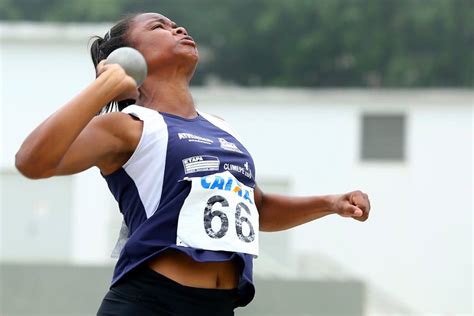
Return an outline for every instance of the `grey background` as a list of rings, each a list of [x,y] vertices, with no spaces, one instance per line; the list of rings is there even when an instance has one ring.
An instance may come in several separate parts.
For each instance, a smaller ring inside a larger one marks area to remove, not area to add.
[[[0,265],[1,276],[0,295],[0,315],[6,316],[83,316],[95,314],[108,288],[113,270],[113,266],[82,266],[62,264],[11,264],[5,263]],[[363,283],[359,281],[311,280],[293,280],[256,278],[257,294],[254,301],[248,307],[236,309],[236,315],[255,316],[275,315],[288,316],[320,315],[331,316],[362,316],[365,296],[365,288]]]

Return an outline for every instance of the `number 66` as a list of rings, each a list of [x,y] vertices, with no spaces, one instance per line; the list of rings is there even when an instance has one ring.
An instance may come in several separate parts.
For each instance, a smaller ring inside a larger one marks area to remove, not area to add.
[[[215,239],[219,239],[225,236],[228,230],[229,226],[229,221],[227,216],[224,212],[217,210],[212,211],[212,207],[213,207],[215,203],[220,203],[224,207],[228,207],[229,205],[228,201],[223,197],[219,195],[210,197],[204,210],[204,218],[203,218],[205,230],[208,236]],[[235,212],[235,222],[236,232],[239,239],[247,243],[252,242],[255,238],[255,232],[252,224],[248,218],[241,215],[242,209],[244,209],[248,215],[251,215],[250,210],[244,203],[241,202],[237,204]],[[221,221],[221,227],[219,231],[215,232],[212,227],[212,219],[215,217],[219,217]],[[243,222],[248,225],[250,231],[248,236],[243,235],[242,226]]]

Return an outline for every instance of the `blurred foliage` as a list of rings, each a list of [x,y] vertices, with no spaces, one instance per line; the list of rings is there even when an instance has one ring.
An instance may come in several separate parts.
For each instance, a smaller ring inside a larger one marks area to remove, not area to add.
[[[474,60],[474,2],[470,0],[253,0],[81,0],[68,1],[59,0],[0,0],[0,20],[19,20],[80,22],[113,21],[128,13],[153,11],[162,13],[187,29],[207,54],[198,69],[194,83],[201,84],[214,77],[226,82],[246,85],[333,86],[417,87],[422,86],[473,86]]]

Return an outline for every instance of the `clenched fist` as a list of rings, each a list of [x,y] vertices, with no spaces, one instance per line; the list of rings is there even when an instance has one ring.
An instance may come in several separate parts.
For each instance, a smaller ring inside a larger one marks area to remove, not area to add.
[[[102,60],[97,66],[97,75],[98,79],[102,78],[111,94],[110,101],[120,101],[129,99],[133,100],[137,100],[139,96],[139,93],[136,81],[126,73],[124,69],[120,65],[116,64],[105,64],[106,60]]]
[[[355,219],[360,221],[364,221],[368,219],[369,214],[370,210],[370,202],[367,194],[360,191],[354,191],[348,193],[334,196],[333,205],[333,211],[341,216],[346,217],[351,217]]]

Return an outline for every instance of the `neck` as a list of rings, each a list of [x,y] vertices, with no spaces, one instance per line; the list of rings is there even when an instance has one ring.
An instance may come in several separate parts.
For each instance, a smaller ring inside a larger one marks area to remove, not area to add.
[[[189,81],[187,77],[171,76],[157,76],[153,77],[148,77],[140,88],[140,96],[136,103],[152,109],[176,115],[186,118],[193,118],[197,116],[197,114],[191,94],[189,90]]]

